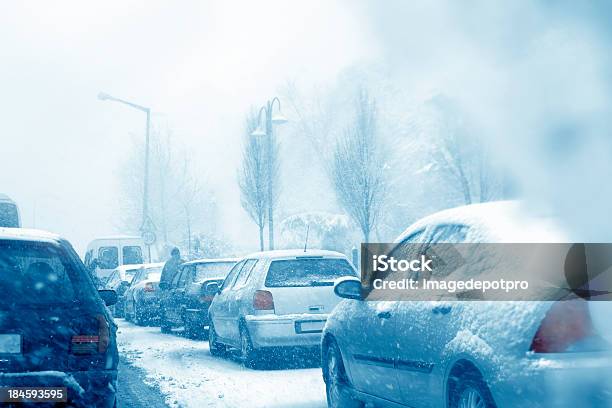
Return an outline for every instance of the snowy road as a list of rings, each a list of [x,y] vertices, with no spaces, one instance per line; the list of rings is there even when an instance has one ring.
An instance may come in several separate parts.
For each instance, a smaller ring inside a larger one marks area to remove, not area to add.
[[[273,370],[253,370],[245,368],[236,361],[211,357],[207,341],[188,340],[176,333],[170,334],[161,334],[158,327],[139,327],[117,318],[119,350],[124,360],[144,371],[146,383],[158,389],[166,398],[166,403],[172,407],[268,407],[317,408],[326,407],[324,384],[322,380],[320,368],[283,369]]]
[[[121,358],[118,375],[121,379],[118,385],[117,397],[118,403],[118,408],[132,408],[136,407],[157,408],[167,408],[165,401],[165,397],[154,387],[146,384],[146,375],[143,369],[135,367],[127,362],[125,358]]]

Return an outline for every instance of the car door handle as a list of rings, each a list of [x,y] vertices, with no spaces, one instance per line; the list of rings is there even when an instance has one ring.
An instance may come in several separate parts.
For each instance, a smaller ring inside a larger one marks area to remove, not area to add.
[[[385,319],[389,319],[391,316],[391,312],[387,311],[382,311],[384,312],[379,312],[377,315],[378,318]]]
[[[433,308],[432,311],[435,314],[440,314],[445,315],[451,312],[452,308],[451,306],[437,306]]]

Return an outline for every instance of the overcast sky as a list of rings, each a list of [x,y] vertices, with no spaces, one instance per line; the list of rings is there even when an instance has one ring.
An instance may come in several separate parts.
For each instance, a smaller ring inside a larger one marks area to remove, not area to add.
[[[328,0],[292,2],[280,1],[193,1],[173,2],[120,0],[100,2],[65,1],[5,2],[0,8],[0,120],[1,159],[0,190],[14,198],[21,208],[24,226],[51,230],[68,237],[81,252],[89,240],[99,235],[118,232],[113,217],[117,214],[119,185],[117,170],[128,154],[133,137],[144,137],[145,115],[120,105],[97,100],[96,95],[101,91],[151,107],[156,122],[170,125],[179,141],[192,148],[200,170],[210,182],[222,205],[222,225],[229,237],[238,241],[244,237],[243,228],[252,228],[240,207],[236,182],[244,115],[251,105],[260,105],[288,80],[299,80],[301,84],[317,83],[331,79],[346,66],[373,57],[375,47],[361,18],[345,4]]]
[[[80,251],[95,236],[116,232],[119,184],[117,171],[128,155],[134,138],[144,137],[145,115],[120,105],[95,99],[100,90],[153,108],[155,121],[171,127],[178,142],[190,147],[202,176],[209,181],[220,205],[220,228],[235,244],[254,243],[255,229],[240,207],[236,181],[245,112],[273,96],[289,80],[298,81],[303,89],[322,83],[333,83],[339,72],[358,63],[381,63],[390,69],[388,84],[414,95],[441,92],[459,101],[492,147],[492,155],[514,175],[530,201],[549,204],[592,240],[609,240],[612,223],[608,215],[612,189],[607,176],[612,172],[611,103],[612,32],[609,25],[612,9],[607,2],[540,1],[510,2],[474,1],[466,5],[448,0],[415,2],[397,1],[232,1],[222,0],[167,2],[123,0],[119,1],[87,2],[77,1],[3,2],[0,14],[0,191],[13,197],[21,207],[24,225],[56,231],[72,240]]]

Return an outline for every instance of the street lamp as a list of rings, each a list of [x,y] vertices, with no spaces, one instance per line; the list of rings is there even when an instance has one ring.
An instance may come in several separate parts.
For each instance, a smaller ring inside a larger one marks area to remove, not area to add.
[[[287,118],[282,114],[280,101],[277,96],[271,100],[267,101],[266,105],[261,108],[258,115],[258,126],[251,134],[251,136],[258,137],[266,136],[267,176],[268,216],[269,249],[273,251],[274,247],[273,204],[273,192],[272,165],[271,160],[272,156],[272,147],[273,125],[279,125],[288,122]],[[273,115],[273,109],[275,102],[278,106],[277,112]],[[265,125],[262,125],[261,116],[265,112]]]
[[[117,102],[146,113],[146,126],[145,149],[144,187],[143,188],[143,202],[142,206],[143,210],[143,216],[141,228],[143,235],[146,233],[150,236],[153,231],[149,231],[151,228],[151,224],[148,213],[148,195],[149,187],[148,189],[149,175],[149,156],[150,122],[150,108],[146,107],[118,98],[112,96],[101,91],[97,96],[100,101],[112,101]],[[150,246],[153,242],[148,241],[147,245],[149,262],[151,262],[151,251]]]

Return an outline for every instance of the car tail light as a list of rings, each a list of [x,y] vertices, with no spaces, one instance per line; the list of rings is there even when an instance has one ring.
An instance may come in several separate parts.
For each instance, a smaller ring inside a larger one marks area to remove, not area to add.
[[[110,329],[108,323],[103,315],[96,315],[95,319],[98,325],[98,334],[78,335],[72,336],[72,354],[86,354],[105,353],[110,343]]]
[[[144,287],[144,292],[153,292],[155,291],[155,287],[154,287],[153,283],[149,282],[147,282]]]
[[[255,310],[274,310],[274,302],[272,293],[268,291],[262,290],[256,290],[253,299],[253,306]]]
[[[594,331],[590,313],[589,314],[588,302],[581,300],[570,300],[566,301],[558,301],[550,308],[542,322],[533,339],[530,350],[537,353],[559,353],[567,351],[571,346],[594,335]]]

